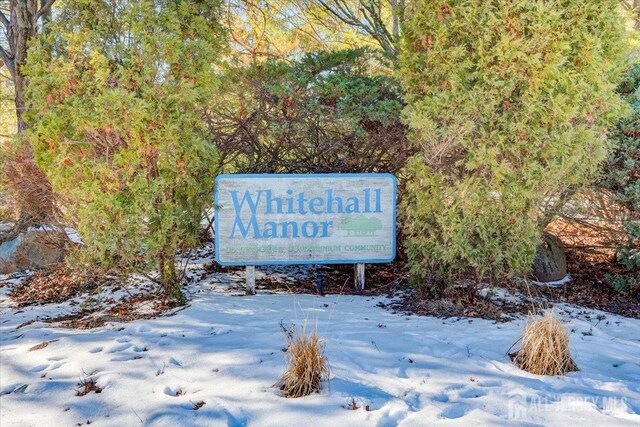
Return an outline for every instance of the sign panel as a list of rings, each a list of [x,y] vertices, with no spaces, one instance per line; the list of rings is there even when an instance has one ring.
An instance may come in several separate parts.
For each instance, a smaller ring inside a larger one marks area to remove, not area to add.
[[[238,265],[368,263],[391,262],[395,257],[396,217],[396,178],[390,174],[259,174],[253,175],[227,174],[217,176],[215,186],[215,253],[217,262],[223,265]]]

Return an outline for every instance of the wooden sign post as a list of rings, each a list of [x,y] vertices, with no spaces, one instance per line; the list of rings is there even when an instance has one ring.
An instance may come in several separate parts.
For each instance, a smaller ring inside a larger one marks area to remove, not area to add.
[[[255,266],[251,265],[247,265],[246,268],[246,294],[249,295],[255,295],[256,293],[255,282],[255,274],[256,270]]]
[[[357,292],[361,292],[364,290],[365,286],[365,264],[356,264],[354,267],[354,282],[355,288]]]
[[[269,174],[251,175],[230,174],[217,176],[215,186],[215,259],[221,265],[246,265],[247,294],[255,294],[255,266],[291,264],[354,264],[354,283],[356,290],[363,291],[365,284],[365,263],[388,263],[395,258],[396,244],[396,178],[389,174]]]

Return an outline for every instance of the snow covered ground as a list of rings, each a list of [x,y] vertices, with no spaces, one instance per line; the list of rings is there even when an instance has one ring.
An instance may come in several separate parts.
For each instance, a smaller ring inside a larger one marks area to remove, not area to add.
[[[581,370],[562,377],[543,377],[529,374],[514,367],[505,353],[521,334],[522,320],[504,323],[465,318],[443,319],[396,314],[377,306],[386,299],[349,295],[321,297],[306,295],[262,294],[242,297],[221,291],[205,280],[189,285],[190,306],[172,315],[129,323],[112,323],[90,330],[63,329],[38,321],[19,328],[24,322],[67,310],[69,305],[55,304],[17,309],[7,299],[8,286],[0,289],[0,426],[69,426],[89,423],[99,426],[220,426],[307,426],[540,425],[623,426],[640,425],[640,321],[568,306],[560,307],[559,314],[569,321],[573,356]],[[302,326],[305,321],[317,326],[319,334],[326,339],[326,353],[331,367],[331,381],[321,393],[299,399],[283,399],[273,386],[283,371],[285,342],[281,324]],[[77,397],[78,382],[91,378],[102,391]],[[354,401],[359,409],[347,409]],[[205,403],[194,411],[195,403]]]

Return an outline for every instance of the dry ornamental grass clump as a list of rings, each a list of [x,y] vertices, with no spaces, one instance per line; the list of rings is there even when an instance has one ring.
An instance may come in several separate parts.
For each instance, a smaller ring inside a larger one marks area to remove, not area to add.
[[[319,339],[315,330],[311,334],[306,334],[306,324],[299,333],[292,331],[287,332],[288,349],[286,351],[288,367],[276,386],[280,388],[282,396],[290,398],[295,398],[309,395],[314,392],[319,392],[321,388],[321,381],[329,379],[329,371],[328,362],[324,354],[324,350],[325,346],[323,341]]]
[[[556,318],[553,312],[547,312],[541,318],[533,319],[526,325],[519,351],[513,355],[513,362],[523,370],[539,375],[563,375],[568,372],[577,371],[578,369],[570,354],[569,345],[569,335],[561,320]]]

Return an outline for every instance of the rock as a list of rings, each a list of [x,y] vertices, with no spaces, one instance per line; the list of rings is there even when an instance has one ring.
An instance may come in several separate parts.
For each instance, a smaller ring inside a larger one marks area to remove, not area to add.
[[[66,253],[65,246],[66,236],[56,231],[47,231],[35,229],[29,229],[11,240],[5,241],[0,244],[0,274],[6,274],[29,269],[39,269],[62,261]]]
[[[4,223],[0,221],[0,236],[1,236],[6,233],[8,233],[13,229],[14,225],[13,223]]]
[[[562,280],[567,274],[567,265],[564,247],[562,241],[557,237],[544,232],[542,239],[542,243],[538,246],[533,266],[532,275],[535,280],[541,282],[552,282]]]

